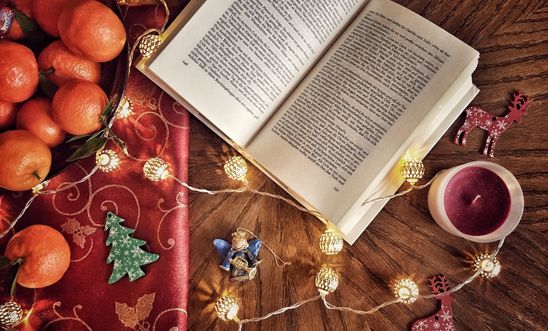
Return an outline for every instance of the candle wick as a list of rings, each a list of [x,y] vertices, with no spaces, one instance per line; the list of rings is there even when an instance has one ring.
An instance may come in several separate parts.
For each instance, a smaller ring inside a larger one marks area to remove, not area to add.
[[[477,194],[475,198],[473,199],[472,204],[474,204],[477,200],[481,198],[481,195]]]

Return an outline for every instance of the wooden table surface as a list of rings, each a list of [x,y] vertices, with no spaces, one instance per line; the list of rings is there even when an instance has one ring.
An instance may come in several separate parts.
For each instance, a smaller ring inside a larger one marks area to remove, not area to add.
[[[425,293],[427,277],[443,272],[453,284],[468,277],[472,272],[467,259],[480,252],[486,252],[494,246],[476,244],[448,234],[434,223],[427,208],[427,191],[423,190],[390,201],[353,246],[346,245],[341,254],[328,258],[318,250],[318,239],[324,228],[318,220],[276,200],[243,194],[211,196],[190,193],[191,268],[190,273],[189,330],[237,330],[236,324],[221,321],[213,314],[214,302],[221,293],[230,292],[240,301],[240,318],[257,317],[317,294],[313,276],[322,264],[327,262],[336,268],[341,276],[339,288],[328,298],[334,304],[366,309],[393,298],[390,282],[403,275],[411,275]],[[499,257],[503,267],[500,275],[492,280],[476,280],[455,295],[454,314],[458,330],[543,330],[548,329],[546,236],[548,213],[548,48],[548,1],[538,0],[449,0],[411,1],[397,0],[402,4],[437,24],[478,50],[482,54],[473,80],[482,91],[473,102],[496,115],[502,115],[511,92],[516,89],[523,90],[534,100],[522,122],[514,125],[500,138],[493,161],[509,169],[519,180],[525,196],[525,210],[520,226],[508,237]],[[429,315],[439,308],[436,300],[423,300],[410,305],[396,304],[366,317],[326,310],[319,301],[256,324],[247,324],[243,330],[408,330],[413,321]],[[271,256],[263,249],[263,260],[257,279],[244,283],[229,283],[227,275],[218,268],[219,258],[211,243],[214,238],[226,238],[239,226],[251,229],[293,264],[282,269],[276,267]],[[194,118],[191,124],[189,182],[198,187],[221,188],[236,187],[236,183],[227,179],[220,168],[230,150],[224,142]],[[481,153],[486,134],[478,128],[470,134],[467,147],[454,146],[452,139],[463,120],[462,116],[448,131],[424,161],[427,179],[440,170],[474,160],[487,160]],[[251,187],[285,196],[284,191],[253,167],[248,177]]]

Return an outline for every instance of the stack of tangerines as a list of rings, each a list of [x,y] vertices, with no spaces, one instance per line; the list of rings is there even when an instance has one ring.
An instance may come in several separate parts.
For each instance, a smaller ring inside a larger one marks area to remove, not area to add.
[[[126,40],[125,28],[117,15],[103,3],[93,0],[11,0],[6,7],[0,8],[0,29],[7,24],[7,30],[0,42],[0,132],[0,154],[2,158],[0,165],[0,187],[14,191],[28,190],[40,183],[49,173],[52,158],[50,149],[64,142],[67,135],[84,135],[98,131],[102,126],[100,117],[108,103],[108,97],[99,84],[101,77],[101,64],[115,59],[123,50]],[[24,42],[28,30],[24,24],[34,24],[34,20],[44,32],[57,39],[35,54]],[[41,96],[38,87],[40,79],[46,79],[56,87],[53,97]],[[11,19],[6,19],[11,12]]]

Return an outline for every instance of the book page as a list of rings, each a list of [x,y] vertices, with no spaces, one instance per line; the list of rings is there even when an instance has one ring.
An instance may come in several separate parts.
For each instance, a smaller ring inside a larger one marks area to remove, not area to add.
[[[441,112],[448,112],[454,107],[445,107],[441,99],[467,68],[471,68],[478,55],[476,51],[420,16],[392,2],[384,0],[372,0],[264,128],[248,148],[248,152],[276,178],[334,222],[341,219],[376,178],[389,171],[417,137],[438,126],[445,116],[439,116]]]
[[[293,0],[289,1],[265,0],[210,0],[205,3],[185,26],[180,30],[147,66],[156,77],[155,81],[161,81],[176,99],[183,99],[238,145],[245,147],[274,111],[293,89],[328,46],[363,4],[364,0],[331,0],[313,1]]]
[[[406,181],[400,176],[398,166],[381,175],[385,178],[376,178],[377,183],[373,182],[369,182],[369,187],[349,210],[343,218],[337,221],[337,226],[344,235],[345,240],[351,244],[354,242],[386,204],[388,200],[382,200],[362,206],[363,201],[376,197],[385,196],[392,194]],[[466,81],[454,92],[453,96],[447,100],[446,107],[450,109],[449,114],[442,120],[435,119],[431,122],[424,121],[422,128],[424,132],[428,132],[428,135],[422,135],[412,142],[411,147],[407,150],[412,151],[412,156],[418,159],[423,159],[459,116],[467,106],[480,91],[472,83],[471,76],[468,76]],[[441,124],[431,128],[423,128],[434,122]]]

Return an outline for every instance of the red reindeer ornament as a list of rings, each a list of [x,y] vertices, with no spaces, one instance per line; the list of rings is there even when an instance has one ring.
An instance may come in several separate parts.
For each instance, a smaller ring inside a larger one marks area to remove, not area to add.
[[[525,114],[529,104],[529,97],[520,92],[515,92],[512,100],[506,108],[510,111],[506,116],[500,117],[496,117],[490,114],[478,107],[472,106],[466,109],[466,118],[464,124],[459,128],[453,143],[465,146],[467,137],[471,130],[478,126],[489,133],[485,143],[483,154],[493,158],[494,150],[501,134],[510,127],[513,122],[519,123]]]
[[[429,279],[429,284],[434,294],[441,294],[437,297],[441,302],[441,309],[434,314],[426,318],[415,321],[411,327],[411,331],[455,331],[456,329],[453,319],[452,308],[453,297],[449,294],[443,294],[450,290],[447,280],[444,275],[439,274]]]

